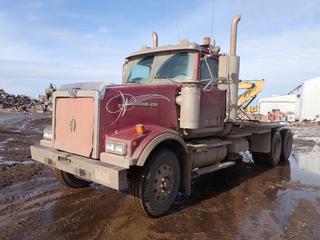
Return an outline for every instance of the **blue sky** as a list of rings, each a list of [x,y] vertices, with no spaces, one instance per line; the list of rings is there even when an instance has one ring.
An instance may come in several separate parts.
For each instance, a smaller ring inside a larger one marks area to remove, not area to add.
[[[151,31],[157,31],[159,35],[159,44],[175,43],[179,41],[178,26],[181,38],[201,43],[204,36],[210,35],[211,29],[212,0],[195,1],[143,1],[53,0],[49,1],[33,0],[1,0],[0,5],[0,87],[10,92],[34,96],[42,93],[50,81],[58,86],[64,83],[84,81],[101,81],[117,83],[121,81],[121,67],[124,57],[131,52],[138,50],[143,45],[151,45]],[[214,23],[213,34],[217,44],[226,53],[229,49],[230,22],[236,14],[241,13],[242,19],[239,25],[239,39],[238,52],[241,58],[240,79],[266,79],[266,86],[262,96],[286,93],[305,80],[320,75],[320,7],[319,0],[270,0],[266,1],[242,0],[214,0]]]

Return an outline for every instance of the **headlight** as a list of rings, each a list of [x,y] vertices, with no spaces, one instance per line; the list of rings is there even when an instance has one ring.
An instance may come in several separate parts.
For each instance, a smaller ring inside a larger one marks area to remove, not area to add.
[[[126,149],[126,144],[122,143],[110,142],[106,142],[106,144],[105,148],[106,152],[112,153],[125,156],[126,154],[127,147]]]
[[[52,127],[50,126],[48,127],[46,127],[43,132],[43,138],[47,140],[52,140]]]

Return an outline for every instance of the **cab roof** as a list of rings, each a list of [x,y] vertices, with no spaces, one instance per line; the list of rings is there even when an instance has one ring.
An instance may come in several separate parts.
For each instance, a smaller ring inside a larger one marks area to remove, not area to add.
[[[192,42],[193,43],[185,42],[187,43],[182,43],[174,45],[166,45],[152,48],[150,47],[146,47],[138,51],[132,53],[128,56],[125,58],[127,59],[138,56],[145,55],[152,53],[164,52],[168,51],[185,50],[189,50],[200,51],[202,50],[202,46],[196,43]]]

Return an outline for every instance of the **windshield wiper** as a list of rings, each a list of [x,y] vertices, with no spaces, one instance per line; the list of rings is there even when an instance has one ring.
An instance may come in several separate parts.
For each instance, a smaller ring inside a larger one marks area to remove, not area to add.
[[[141,84],[141,81],[144,79],[140,78],[136,78],[132,79],[129,79],[131,80],[126,83],[137,83]]]

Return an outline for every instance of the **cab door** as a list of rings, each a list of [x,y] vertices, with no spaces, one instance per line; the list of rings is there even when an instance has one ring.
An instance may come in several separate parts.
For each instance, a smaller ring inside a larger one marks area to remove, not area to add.
[[[199,76],[201,83],[201,92],[200,115],[200,128],[216,128],[218,129],[223,127],[226,114],[226,90],[221,90],[217,87],[218,81],[218,60],[214,57],[206,58],[202,57],[199,62]]]

